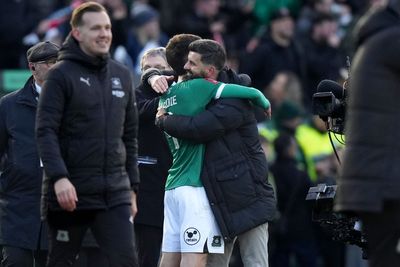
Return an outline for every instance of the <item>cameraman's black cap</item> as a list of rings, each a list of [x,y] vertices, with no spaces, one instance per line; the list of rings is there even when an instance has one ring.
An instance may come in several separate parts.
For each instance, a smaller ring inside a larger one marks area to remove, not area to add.
[[[45,41],[47,42],[40,42],[33,46],[28,49],[27,54],[26,53],[28,62],[32,62],[33,63],[42,61],[46,61],[53,58],[57,58],[57,55],[59,50],[59,46],[49,41]]]

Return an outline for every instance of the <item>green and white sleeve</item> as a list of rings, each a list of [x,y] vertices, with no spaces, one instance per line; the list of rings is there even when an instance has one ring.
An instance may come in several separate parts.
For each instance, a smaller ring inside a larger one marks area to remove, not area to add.
[[[218,88],[216,92],[215,99],[222,98],[241,98],[248,99],[254,104],[264,109],[268,109],[270,107],[270,103],[266,97],[258,90],[252,87],[247,87],[239,85],[233,84],[226,84],[222,83]]]

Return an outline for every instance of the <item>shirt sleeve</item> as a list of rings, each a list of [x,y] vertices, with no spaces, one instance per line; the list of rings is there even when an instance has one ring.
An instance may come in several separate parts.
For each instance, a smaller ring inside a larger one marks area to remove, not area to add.
[[[270,103],[266,97],[258,90],[254,88],[233,84],[227,84],[221,83],[217,89],[215,95],[215,99],[224,98],[241,98],[248,99],[254,104],[264,109],[268,109],[270,107]]]

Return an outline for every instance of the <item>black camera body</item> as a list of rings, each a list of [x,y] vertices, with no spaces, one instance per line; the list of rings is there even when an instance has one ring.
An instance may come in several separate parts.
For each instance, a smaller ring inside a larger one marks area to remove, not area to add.
[[[333,205],[337,187],[336,185],[329,186],[325,184],[319,184],[315,187],[311,187],[308,192],[305,200],[313,202],[312,220],[320,224],[323,229],[331,236],[333,240],[359,246],[363,251],[363,258],[367,259],[367,241],[364,234],[360,228],[360,221],[358,217],[350,213],[333,212]]]
[[[344,134],[344,127],[346,107],[346,90],[336,82],[329,80],[324,80],[319,83],[317,89],[317,93],[313,94],[312,103],[312,108],[313,114],[321,116],[319,117],[326,122],[329,122],[329,130],[335,133],[340,134]]]

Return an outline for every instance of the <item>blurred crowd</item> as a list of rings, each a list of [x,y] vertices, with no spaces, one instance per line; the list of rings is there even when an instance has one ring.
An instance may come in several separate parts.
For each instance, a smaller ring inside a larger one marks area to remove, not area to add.
[[[227,51],[229,67],[241,73],[246,73],[251,77],[253,86],[263,92],[272,103],[272,120],[265,121],[260,115],[259,132],[270,163],[276,189],[281,220],[288,227],[278,229],[272,225],[271,248],[271,266],[286,266],[292,252],[297,257],[300,266],[318,266],[316,260],[323,262],[323,266],[344,266],[344,246],[333,242],[316,226],[311,223],[311,207],[304,199],[309,187],[319,183],[335,184],[338,165],[333,153],[324,122],[317,116],[312,115],[312,96],[321,80],[328,79],[343,83],[348,77],[347,57],[351,59],[354,53],[352,34],[356,22],[369,8],[378,8],[386,4],[387,0],[174,0],[96,0],[108,9],[112,22],[113,42],[111,51],[113,58],[129,67],[138,82],[140,75],[140,57],[149,49],[166,45],[170,37],[178,33],[191,33],[220,42]],[[85,0],[10,0],[0,2],[0,69],[22,69],[27,67],[25,53],[27,48],[40,41],[47,40],[61,44],[70,31],[69,20],[72,10]],[[343,145],[339,137],[334,143],[339,152]]]
[[[275,97],[276,92],[272,88],[288,76],[298,80],[301,91],[301,102],[309,108],[311,97],[319,81],[323,78],[337,80],[346,78],[346,56],[353,55],[350,31],[358,17],[370,7],[384,4],[387,0],[232,0],[191,0],[183,1],[171,0],[167,1],[153,0],[96,0],[109,10],[113,27],[113,46],[112,51],[114,58],[129,66],[135,74],[140,74],[139,60],[143,52],[153,47],[164,46],[170,37],[178,33],[191,33],[218,41],[225,46],[228,54],[230,67],[250,75],[256,88],[264,91],[270,97]],[[0,12],[0,69],[26,68],[24,52],[27,48],[42,40],[48,40],[61,44],[69,32],[70,27],[68,22],[73,9],[85,0],[13,0],[2,2]],[[279,100],[272,99],[275,106]]]
[[[144,52],[151,48],[165,46],[170,37],[178,33],[191,33],[206,38],[213,39],[224,45],[228,56],[228,66],[236,71],[248,74],[252,79],[252,85],[263,92],[270,99],[274,111],[287,99],[296,104],[303,112],[310,113],[312,96],[316,91],[318,83],[323,79],[329,79],[341,82],[347,78],[346,57],[352,57],[354,51],[352,44],[352,30],[357,20],[369,8],[384,5],[388,0],[214,0],[188,0],[184,1],[172,0],[96,0],[108,9],[112,22],[113,42],[111,51],[114,58],[128,66],[134,74],[137,82],[140,75],[140,59]],[[85,0],[11,0],[0,3],[0,70],[26,68],[25,50],[38,42],[48,40],[60,45],[70,31],[69,19],[73,9]]]

